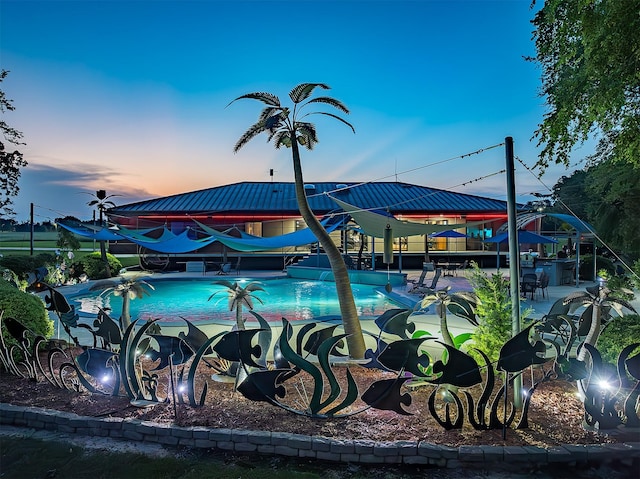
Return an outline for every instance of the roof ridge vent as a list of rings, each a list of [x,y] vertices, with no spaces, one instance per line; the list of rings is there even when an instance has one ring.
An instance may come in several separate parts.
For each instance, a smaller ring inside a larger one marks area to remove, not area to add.
[[[315,184],[305,184],[304,187],[305,190],[311,190],[315,191],[316,188]]]

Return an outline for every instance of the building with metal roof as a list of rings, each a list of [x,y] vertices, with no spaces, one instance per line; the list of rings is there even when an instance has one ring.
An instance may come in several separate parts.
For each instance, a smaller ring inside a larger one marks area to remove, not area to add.
[[[242,182],[116,206],[106,211],[110,222],[130,228],[143,228],[163,225],[177,233],[191,227],[197,235],[197,221],[222,231],[236,230],[242,234],[270,237],[290,233],[305,227],[298,211],[294,182]],[[507,207],[504,201],[401,182],[377,182],[357,183],[335,182],[306,183],[305,189],[310,207],[319,218],[333,212],[337,215],[344,214],[332,197],[365,210],[383,211],[401,219],[423,224],[456,225],[470,223],[468,228],[457,228],[467,236],[459,238],[443,237],[429,240],[430,251],[454,254],[485,251],[482,238],[491,235],[507,219]],[[376,246],[371,238],[356,237],[357,225],[353,225],[350,236],[344,230],[333,233],[344,250],[357,246],[356,242],[366,241],[365,250],[382,250],[382,246]],[[425,255],[425,237],[396,238],[398,250],[407,255]]]
[[[364,209],[385,209],[395,215],[413,215],[421,217],[435,215],[448,214],[457,216],[471,214],[506,214],[506,202],[489,198],[453,192],[401,182],[385,182],[351,183],[322,182],[304,185],[309,203],[315,214],[322,215],[336,209],[336,204],[330,199],[331,195]],[[107,214],[117,222],[118,217],[151,218],[155,220],[160,218],[175,219],[187,216],[222,217],[235,215],[251,218],[278,215],[298,215],[294,182],[242,182],[118,206],[110,209]]]

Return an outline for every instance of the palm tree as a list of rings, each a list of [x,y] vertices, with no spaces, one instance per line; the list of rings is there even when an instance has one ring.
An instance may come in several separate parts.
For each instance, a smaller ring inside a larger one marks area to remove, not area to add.
[[[96,206],[99,212],[99,223],[102,228],[103,225],[103,217],[104,211],[110,207],[114,207],[116,204],[108,199],[119,195],[107,195],[105,190],[98,190],[95,195],[95,199],[87,203],[90,206]],[[111,272],[106,253],[105,240],[100,240],[100,244],[101,258],[105,266],[107,277],[111,277]]]
[[[150,294],[148,289],[154,290],[154,286],[141,279],[149,274],[147,273],[123,273],[115,278],[98,281],[90,287],[90,291],[103,290],[102,295],[109,293],[115,296],[122,296],[122,310],[120,320],[120,328],[124,333],[131,323],[130,310],[130,301],[134,299],[143,297]]]
[[[258,282],[251,282],[244,287],[240,286],[237,282],[232,282],[224,280],[214,282],[227,288],[226,292],[228,296],[229,311],[236,310],[236,321],[238,330],[245,330],[245,321],[242,313],[243,305],[246,305],[250,310],[254,310],[253,301],[254,299],[263,304],[262,300],[253,293],[256,291],[265,291]],[[208,302],[217,294],[222,291],[216,291],[208,298]]]
[[[636,311],[632,305],[624,299],[611,295],[612,291],[603,283],[599,282],[595,286],[586,288],[586,290],[569,294],[564,299],[564,304],[592,306],[592,316],[589,330],[585,338],[584,343],[589,344],[595,347],[603,326],[603,319],[607,322],[610,318],[610,311],[612,307],[621,317],[624,314],[622,308],[626,308],[635,313]],[[582,347],[576,359],[583,362],[586,358],[587,348]],[[631,293],[627,290],[624,291]]]
[[[475,312],[475,307],[478,301],[477,297],[474,293],[461,291],[449,294],[451,287],[447,286],[446,288],[435,291],[432,290],[427,293],[420,303],[420,308],[425,309],[435,303],[436,314],[440,317],[440,328],[444,344],[455,347],[454,341],[448,328],[447,315],[447,310],[453,314],[469,321],[472,325],[477,326],[477,322]]]
[[[230,104],[241,99],[252,99],[260,101],[266,105],[259,116],[258,121],[243,134],[234,147],[234,152],[239,151],[248,141],[262,133],[267,133],[269,142],[273,142],[276,149],[283,147],[291,148],[298,208],[304,221],[323,247],[329,261],[333,274],[345,332],[350,356],[355,359],[364,358],[365,348],[364,339],[352,291],[347,267],[339,250],[327,232],[315,216],[308,203],[305,192],[299,145],[311,150],[318,141],[315,125],[303,120],[311,115],[322,115],[331,117],[347,125],[355,132],[353,126],[338,115],[323,111],[306,112],[304,108],[309,105],[328,105],[348,115],[349,111],[339,100],[325,96],[310,97],[316,88],[331,89],[328,85],[320,83],[302,83],[291,90],[289,96],[293,104],[292,108],[282,105],[278,97],[270,93],[260,92],[245,94],[233,100]]]

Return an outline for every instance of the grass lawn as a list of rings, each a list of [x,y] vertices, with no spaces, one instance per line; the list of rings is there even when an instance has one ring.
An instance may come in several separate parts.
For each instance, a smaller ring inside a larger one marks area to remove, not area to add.
[[[176,455],[161,457],[83,448],[63,441],[52,441],[29,438],[1,437],[0,477],[5,479],[42,478],[49,477],[83,479],[113,478],[160,479],[238,479],[256,479],[260,478],[279,479],[299,478],[306,479],[333,478],[392,478],[407,477],[395,475],[391,471],[383,472],[384,467],[377,471],[366,468],[282,458],[256,455],[250,456],[237,456],[220,452],[189,450],[176,450]]]

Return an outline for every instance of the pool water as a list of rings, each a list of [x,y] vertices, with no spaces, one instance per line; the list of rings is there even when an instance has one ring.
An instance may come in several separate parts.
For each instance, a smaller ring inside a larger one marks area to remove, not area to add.
[[[180,317],[194,321],[235,320],[235,311],[229,311],[227,287],[215,284],[210,280],[163,280],[159,281],[148,281],[154,288],[147,297],[130,301],[131,319],[147,319],[180,320]],[[264,304],[254,299],[254,311],[269,321],[280,322],[283,316],[290,321],[316,319],[326,316],[339,316],[340,312],[335,289],[335,283],[309,280],[287,279],[259,280],[265,291],[254,291],[253,296],[259,298]],[[374,318],[389,309],[402,307],[377,290],[377,286],[358,284],[351,284],[359,317]],[[100,291],[68,298],[71,303],[85,320],[93,318],[98,311],[98,307],[111,309],[110,314],[115,320],[121,316],[122,298],[111,294],[100,295]],[[249,280],[239,280],[240,286],[247,286]],[[247,313],[248,308],[244,306],[245,316],[251,316]],[[209,302],[208,299],[213,293],[217,293]]]

